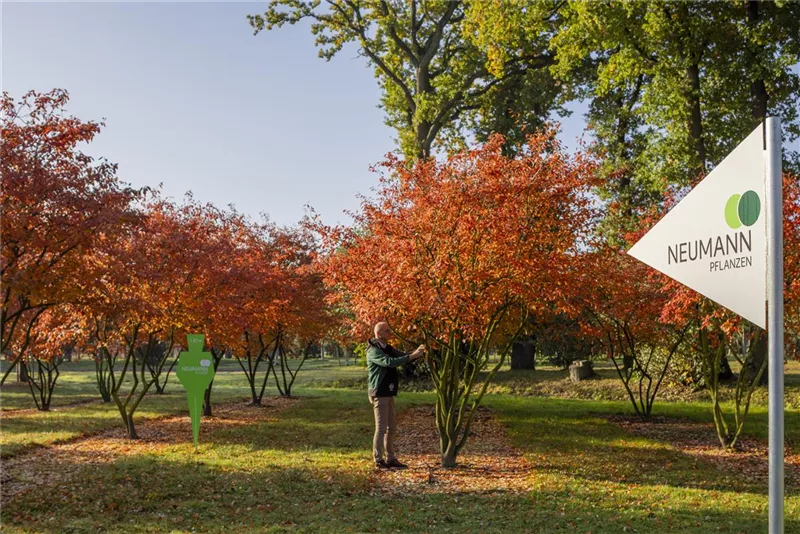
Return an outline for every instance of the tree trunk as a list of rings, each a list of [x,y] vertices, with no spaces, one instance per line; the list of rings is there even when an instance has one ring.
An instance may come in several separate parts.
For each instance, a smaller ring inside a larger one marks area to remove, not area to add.
[[[95,358],[96,380],[101,397],[104,403],[111,401],[111,395],[109,389],[108,377],[110,372],[106,366],[104,359],[99,359]]]
[[[724,354],[720,359],[719,366],[718,380],[722,381],[728,381],[735,377],[727,359]]]
[[[135,427],[132,414],[127,414],[125,424],[126,422],[127,436],[130,439],[137,439],[139,438],[137,433]]]
[[[746,362],[746,365],[741,372],[745,372],[748,382],[751,382],[755,378],[768,356],[768,352],[767,335],[760,335],[753,350],[752,358]],[[759,380],[758,386],[766,386],[768,383],[768,372],[763,372]]]
[[[30,379],[26,363],[21,357],[17,364],[17,382],[22,383],[27,383]]]
[[[452,468],[456,466],[456,458],[455,443],[451,441],[449,445],[441,455],[441,466],[445,468]]]
[[[203,415],[208,417],[212,416],[211,397],[211,392],[213,384],[213,379],[204,393]]]
[[[706,169],[707,154],[703,136],[702,117],[700,99],[700,71],[698,63],[693,63],[687,69],[687,80],[689,84],[689,92],[687,105],[689,113],[689,118],[690,122],[689,129],[690,136],[693,144],[696,158],[696,164],[698,173],[704,173]]]
[[[759,76],[758,78],[752,81],[750,89],[752,100],[753,117],[758,122],[762,121],[767,117],[768,101],[768,95],[763,77]],[[760,2],[751,0],[747,4],[747,25],[752,28],[757,25],[759,17],[759,6]],[[756,54],[752,49],[752,45],[747,47],[752,60],[751,63],[756,65]]]
[[[435,406],[436,418],[436,424],[440,439],[441,466],[447,468],[454,467],[457,452],[456,447],[458,436],[454,418],[458,415],[453,413],[453,408],[447,401],[446,396],[440,393]],[[452,415],[448,422],[448,414]]]
[[[138,439],[139,437],[136,431],[134,422],[133,417],[131,414],[128,418],[127,427],[128,433],[128,437],[131,439]]]
[[[261,401],[257,394],[255,384],[255,377],[250,381],[248,376],[248,378],[251,391],[251,401],[250,406],[257,406],[261,405]]]
[[[42,397],[41,395],[42,403],[42,407],[38,409],[43,412],[50,412],[50,402],[53,398],[53,393],[51,389],[56,384],[47,384],[48,380],[45,378],[43,381],[44,388],[42,391]]]
[[[425,159],[430,157],[430,143],[427,142],[431,126],[430,122],[426,120],[420,119],[420,111],[415,111],[415,118],[417,122],[416,129],[417,159]],[[428,64],[423,65],[419,65],[416,70],[416,95],[430,94],[431,89]]]
[[[511,369],[528,369],[535,370],[535,343],[528,341],[518,342],[513,344],[511,355]]]

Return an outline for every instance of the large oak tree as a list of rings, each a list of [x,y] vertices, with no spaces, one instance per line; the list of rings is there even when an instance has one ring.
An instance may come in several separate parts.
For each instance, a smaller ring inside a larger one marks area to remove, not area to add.
[[[546,48],[560,2],[538,2],[529,7],[542,21],[535,31],[528,32],[526,49],[520,53],[506,52],[501,58],[486,52],[473,42],[474,23],[482,18],[481,3],[458,0],[307,0],[271,0],[265,13],[249,16],[250,23],[256,33],[309,19],[320,57],[330,60],[349,43],[356,43],[359,52],[373,68],[382,92],[381,105],[386,115],[386,123],[397,131],[400,146],[409,160],[431,156],[437,146],[445,148],[459,146],[472,134],[484,141],[493,132],[503,133],[524,144],[524,129],[537,129],[555,107],[558,90],[547,67],[553,63],[553,54]]]

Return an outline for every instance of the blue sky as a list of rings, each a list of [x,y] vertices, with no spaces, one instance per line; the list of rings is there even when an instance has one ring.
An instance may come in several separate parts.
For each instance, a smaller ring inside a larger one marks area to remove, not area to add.
[[[379,104],[380,93],[370,68],[351,45],[330,62],[318,58],[308,26],[302,24],[254,36],[245,16],[263,9],[261,3],[2,3],[2,89],[17,97],[29,89],[44,91],[57,87],[70,91],[69,112],[83,119],[104,119],[107,126],[86,151],[119,164],[119,178],[136,186],[163,184],[164,194],[179,199],[190,189],[198,200],[234,206],[240,211],[256,216],[263,211],[279,224],[291,224],[303,217],[305,204],[311,204],[329,223],[348,221],[342,210],[358,209],[357,193],[368,194],[378,181],[368,168],[395,147],[393,130],[385,126]],[[584,125],[579,112],[564,120],[562,140],[572,148]]]

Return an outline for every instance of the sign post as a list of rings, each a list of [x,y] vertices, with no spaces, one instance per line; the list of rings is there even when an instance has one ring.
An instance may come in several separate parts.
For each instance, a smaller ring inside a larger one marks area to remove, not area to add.
[[[200,334],[187,334],[188,352],[180,352],[176,373],[177,377],[186,390],[192,427],[194,446],[198,451],[200,419],[202,414],[203,399],[205,391],[213,379],[215,372],[210,354],[203,351],[204,335]]]
[[[768,451],[769,457],[769,533],[774,534],[784,533],[784,397],[783,354],[784,350],[783,261],[783,224],[781,132],[780,118],[767,118],[765,125],[766,177],[768,224],[767,231],[768,253],[768,329],[769,437]]]
[[[769,534],[782,534],[784,527],[784,455],[783,302],[782,163],[780,118],[770,117],[757,128],[627,252],[634,257],[768,331],[769,426]]]

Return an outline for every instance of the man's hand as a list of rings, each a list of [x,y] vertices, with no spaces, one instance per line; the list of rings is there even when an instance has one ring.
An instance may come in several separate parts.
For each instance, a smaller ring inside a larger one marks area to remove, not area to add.
[[[410,360],[415,360],[422,357],[425,353],[426,352],[426,348],[424,344],[418,347],[415,351],[410,354]]]

